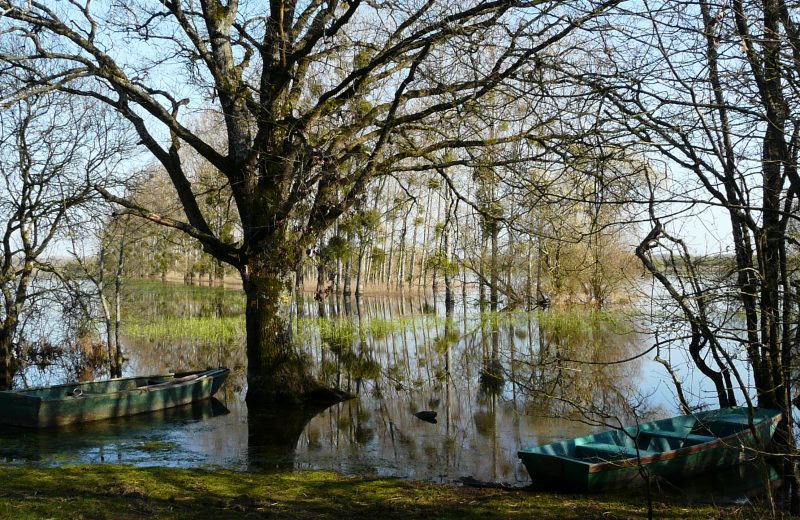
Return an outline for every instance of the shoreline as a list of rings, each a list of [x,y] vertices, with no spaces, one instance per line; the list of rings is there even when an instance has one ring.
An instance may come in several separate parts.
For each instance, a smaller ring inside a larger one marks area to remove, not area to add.
[[[155,467],[142,468],[129,466],[99,464],[93,465],[54,467],[3,467],[0,474],[6,483],[0,491],[0,517],[21,519],[36,518],[79,518],[108,519],[157,518],[170,519],[243,518],[403,518],[530,518],[545,519],[578,518],[647,518],[647,508],[644,492],[594,495],[543,492],[524,489],[479,488],[374,477],[348,477],[329,472],[314,471],[265,473]],[[653,502],[654,516],[658,518],[760,518],[768,514],[767,510],[751,503],[744,505],[721,505],[692,503],[658,497]]]
[[[133,277],[126,279],[132,281],[153,281],[171,284],[212,288],[221,287],[228,289],[242,290],[242,284],[240,278],[233,276],[227,276],[221,280],[209,280],[206,276],[194,278],[191,282],[176,272],[170,272],[165,276],[153,275]],[[382,284],[367,284],[362,287],[359,297],[434,297],[433,288],[424,286],[402,287],[388,287]],[[584,306],[589,307],[594,305],[590,302],[583,301],[580,295],[560,295],[552,298],[550,305],[557,307]],[[620,291],[611,295],[604,306],[613,305],[631,305],[636,303],[635,291]],[[314,280],[308,279],[301,289],[301,293],[305,295],[314,295],[315,291],[313,287]],[[344,292],[331,290],[325,294],[325,298],[334,297],[345,297]],[[461,287],[459,284],[454,291],[456,295],[456,300],[460,300],[462,293]],[[444,299],[444,287],[442,283],[436,293]],[[467,293],[477,301],[477,296],[473,289]],[[349,296],[353,298],[357,297],[353,291]],[[505,304],[500,307],[505,308]]]

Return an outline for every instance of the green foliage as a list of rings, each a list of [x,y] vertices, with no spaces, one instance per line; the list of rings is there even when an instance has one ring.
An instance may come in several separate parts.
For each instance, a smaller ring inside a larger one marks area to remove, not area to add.
[[[369,254],[370,258],[374,264],[378,265],[386,259],[387,255],[386,251],[378,246],[373,246]]]
[[[461,338],[461,334],[459,330],[454,327],[445,327],[445,333],[441,336],[437,337],[434,342],[435,351],[441,354],[447,351],[448,347],[455,345]]]
[[[380,213],[376,210],[367,210],[363,211],[359,211],[342,218],[340,221],[340,228],[344,234],[352,233],[356,234],[363,239],[371,235],[380,229],[381,219]]]
[[[359,69],[365,67],[370,63],[371,59],[371,53],[366,49],[360,49],[355,55],[353,61],[354,68]]]
[[[166,316],[150,320],[146,320],[132,316],[124,322],[124,331],[125,335],[135,338],[176,340],[181,339],[195,340],[215,344],[243,343],[245,335],[244,316],[225,317],[197,316],[182,317]]]
[[[231,244],[235,242],[235,237],[233,233],[236,227],[236,222],[230,221],[224,224],[221,230],[220,238],[224,243]]]
[[[541,310],[535,312],[536,319],[543,333],[549,338],[561,344],[588,344],[596,337],[603,337],[609,333],[623,334],[629,331],[632,311],[617,308],[600,310],[583,307],[568,307],[568,308]]]
[[[359,223],[360,227],[366,231],[376,231],[380,229],[381,219],[380,214],[377,210],[369,210],[358,213]]]
[[[330,258],[335,259],[344,260],[352,256],[353,252],[353,244],[345,238],[339,235],[335,235],[330,238],[322,254]]]
[[[451,276],[455,276],[459,271],[459,266],[456,262],[448,260],[444,252],[439,251],[438,253],[430,256],[426,259],[426,264],[429,269],[436,269]]]
[[[140,444],[139,449],[143,451],[149,452],[164,451],[174,450],[177,446],[176,444],[162,441],[154,440],[148,440],[150,441],[145,441]]]
[[[362,117],[366,115],[373,109],[373,104],[366,100],[362,99],[354,102],[354,111],[356,112],[357,116]]]
[[[481,370],[479,376],[479,390],[482,395],[489,396],[498,396],[501,394],[505,384],[504,370],[502,364],[496,360],[490,360]]]
[[[426,188],[433,191],[438,190],[440,189],[442,185],[442,181],[436,177],[432,177],[427,180],[426,184]]]
[[[350,349],[356,337],[356,327],[350,320],[330,319],[318,319],[318,323],[320,338],[323,344],[327,344],[330,349],[335,352],[341,352]]]
[[[321,96],[324,92],[325,88],[323,84],[317,80],[311,79],[308,83],[309,92],[313,98],[317,98]]]
[[[381,365],[363,350],[364,344],[360,344],[362,348],[359,352],[354,349],[358,335],[358,330],[356,325],[351,321],[344,319],[319,319],[317,323],[320,331],[320,338],[324,346],[336,355],[338,366],[329,361],[322,368],[323,373],[329,376],[333,374],[339,366],[357,380],[369,379],[373,380],[380,377]]]
[[[500,220],[503,218],[505,210],[501,202],[499,201],[487,201],[481,209],[484,213],[488,219],[496,220]]]
[[[396,320],[389,320],[377,318],[373,318],[367,322],[366,327],[367,331],[374,340],[382,340],[387,338],[391,334],[401,330],[402,321]]]
[[[76,280],[80,280],[85,278],[86,274],[83,268],[78,261],[70,260],[60,267],[63,274],[67,279]]]

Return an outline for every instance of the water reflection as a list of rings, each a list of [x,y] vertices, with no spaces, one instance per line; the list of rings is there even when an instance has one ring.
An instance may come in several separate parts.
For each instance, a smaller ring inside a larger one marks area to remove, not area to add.
[[[295,456],[300,438],[310,421],[327,407],[306,405],[286,406],[276,406],[251,409],[247,416],[247,445],[248,449],[247,464],[247,469],[261,471],[266,470],[291,471],[295,469],[296,463]]]
[[[577,410],[598,411],[623,417],[642,386],[642,361],[606,365],[645,349],[623,314],[541,313],[484,314],[466,304],[443,307],[424,298],[374,298],[304,301],[296,316],[295,336],[313,360],[316,377],[356,394],[358,398],[324,409],[281,408],[248,410],[244,400],[246,385],[243,328],[198,339],[163,337],[156,331],[174,332],[184,318],[210,316],[221,328],[240,319],[243,304],[240,292],[215,288],[145,285],[130,299],[125,315],[137,317],[135,329],[126,340],[127,373],[158,373],[171,370],[226,365],[233,371],[218,397],[231,413],[195,422],[173,421],[150,427],[146,418],[141,418],[141,434],[101,433],[86,447],[76,446],[68,462],[114,460],[137,464],[212,465],[241,469],[329,469],[345,473],[394,476],[449,482],[465,477],[523,485],[531,481],[515,455],[520,446],[584,435],[594,429]],[[151,453],[127,448],[145,439],[175,448]],[[437,412],[437,423],[423,421],[413,414],[425,410]]]
[[[58,465],[70,463],[99,463],[108,462],[144,465],[182,466],[205,462],[211,457],[223,455],[224,447],[189,441],[197,433],[203,434],[214,424],[214,418],[223,418],[231,412],[218,400],[214,398],[205,401],[146,414],[47,429],[29,429],[7,426],[0,427],[0,459],[7,464],[27,464]]]

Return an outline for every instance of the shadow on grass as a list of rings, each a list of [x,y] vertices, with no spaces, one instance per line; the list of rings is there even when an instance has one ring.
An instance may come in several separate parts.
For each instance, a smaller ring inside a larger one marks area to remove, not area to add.
[[[645,516],[644,501],[635,497],[591,496],[529,492],[517,490],[475,489],[387,479],[346,478],[331,473],[309,472],[271,474],[101,465],[44,469],[12,468],[0,470],[0,477],[5,483],[0,490],[0,518],[75,518],[98,519],[154,518],[199,519],[224,518],[381,518],[640,518]],[[657,504],[658,518],[752,518],[753,508],[703,506],[689,508]]]

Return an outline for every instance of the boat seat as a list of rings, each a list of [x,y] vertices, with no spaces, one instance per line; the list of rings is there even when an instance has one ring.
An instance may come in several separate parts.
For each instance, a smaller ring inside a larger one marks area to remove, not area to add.
[[[637,457],[637,453],[636,449],[632,447],[601,443],[591,443],[576,446],[576,450],[581,457],[595,457],[599,459],[614,460],[633,458]],[[639,457],[645,457],[655,455],[659,452],[640,449],[638,452]]]
[[[742,414],[740,415],[725,415],[717,417],[710,419],[710,422],[729,423],[749,425],[749,416]],[[754,422],[757,424],[759,420],[754,418]]]
[[[712,433],[718,437],[724,437],[749,431],[749,426],[747,417],[726,417],[724,418],[716,419],[699,422],[695,429],[703,433]],[[757,421],[755,425],[758,430],[759,425]]]
[[[647,435],[645,436],[683,440],[688,441],[694,444],[697,444],[709,442],[716,440],[716,437],[686,433],[676,431],[659,430],[655,431],[640,431],[641,436]]]

